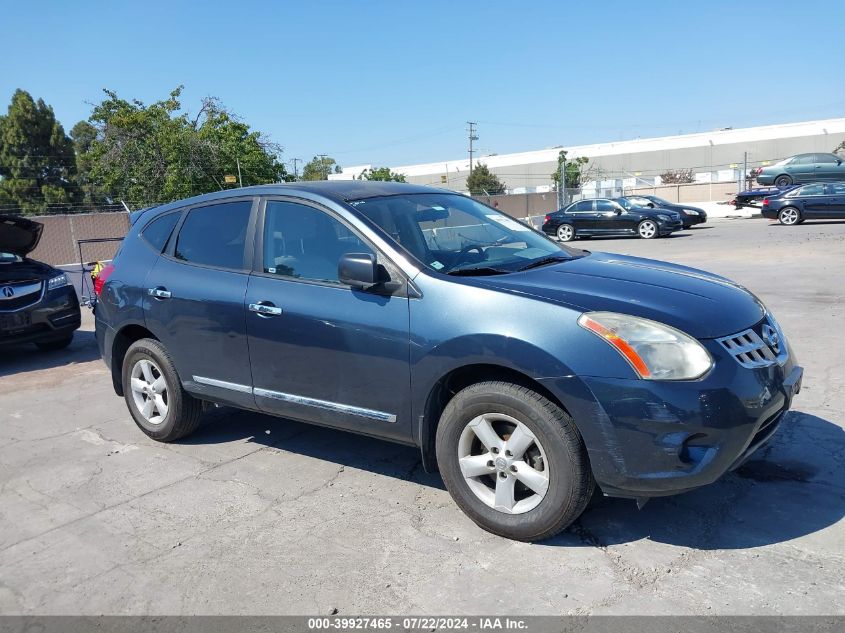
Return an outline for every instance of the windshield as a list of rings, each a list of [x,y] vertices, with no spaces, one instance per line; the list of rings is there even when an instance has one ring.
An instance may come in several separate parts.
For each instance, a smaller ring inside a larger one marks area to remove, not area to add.
[[[620,197],[612,201],[617,203],[625,209],[627,210],[637,206],[643,206],[641,199]]]
[[[20,261],[20,259],[17,255],[10,253],[4,252],[0,252],[0,263],[12,263]]]
[[[649,198],[653,203],[660,206],[669,205],[674,204],[667,201],[665,200],[656,196],[649,196]]]
[[[432,193],[399,195],[370,198],[349,202],[354,208],[380,227],[406,251],[429,269],[447,274],[473,270],[486,274],[513,272],[534,265],[575,257],[582,253],[556,243],[514,219],[463,195],[455,194]]]

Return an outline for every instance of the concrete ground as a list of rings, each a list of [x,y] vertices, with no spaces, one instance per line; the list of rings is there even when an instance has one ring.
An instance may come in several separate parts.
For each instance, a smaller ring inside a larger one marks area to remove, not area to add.
[[[568,531],[542,545],[511,542],[481,531],[455,507],[438,476],[424,474],[414,449],[255,414],[223,409],[210,412],[199,432],[181,443],[165,445],[148,440],[134,425],[122,400],[114,395],[87,319],[69,352],[41,353],[27,347],[0,351],[0,614],[331,614],[557,614],[845,614],[845,391],[844,336],[845,222],[784,227],[755,220],[721,220],[664,240],[591,240],[578,246],[670,260],[719,272],[753,289],[775,311],[806,371],[804,387],[776,441],[742,469],[711,486],[678,497],[653,500],[640,511],[631,501],[605,500]]]

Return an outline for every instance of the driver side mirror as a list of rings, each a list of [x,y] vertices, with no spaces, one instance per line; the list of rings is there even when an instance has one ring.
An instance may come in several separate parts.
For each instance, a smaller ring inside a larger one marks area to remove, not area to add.
[[[655,208],[655,204],[653,203],[648,203],[647,207],[648,206],[650,208]]]
[[[338,263],[338,278],[340,282],[348,285],[354,288],[366,288],[379,282],[379,268],[375,255],[368,253],[347,253],[342,256]]]

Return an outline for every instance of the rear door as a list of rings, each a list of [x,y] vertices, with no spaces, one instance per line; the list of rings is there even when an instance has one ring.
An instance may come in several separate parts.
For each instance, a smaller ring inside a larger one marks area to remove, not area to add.
[[[398,440],[411,441],[409,342],[409,312],[407,284],[401,274],[349,225],[327,209],[303,200],[281,198],[264,200],[254,266],[246,296],[247,324],[256,402],[261,409],[274,414]],[[393,280],[403,280],[402,289],[390,294],[354,289],[338,281],[338,260],[345,253],[375,253]]]
[[[594,210],[594,200],[582,200],[569,207],[565,217],[575,228],[577,233],[579,231],[591,233],[596,229],[596,214]]]
[[[146,325],[163,343],[174,362],[184,384],[189,391],[216,401],[254,408],[247,338],[244,299],[246,293],[254,243],[253,235],[258,199],[247,197],[197,205],[188,209],[163,253],[147,276],[144,293]]]
[[[787,165],[787,170],[795,182],[810,182],[814,181],[816,177],[815,162],[815,154],[803,154],[795,157],[793,161]]]
[[[823,218],[827,216],[829,211],[829,201],[828,197],[825,193],[825,185],[820,183],[802,186],[795,196],[803,202],[803,215],[807,218]]]

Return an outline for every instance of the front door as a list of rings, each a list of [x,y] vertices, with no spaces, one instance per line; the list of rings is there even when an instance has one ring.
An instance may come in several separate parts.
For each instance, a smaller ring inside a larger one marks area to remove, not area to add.
[[[375,253],[374,249],[346,224],[326,210],[300,200],[269,199],[264,204],[255,265],[246,294],[248,336],[256,402],[261,409],[274,414],[403,441],[411,441],[409,342],[409,304],[405,284],[400,294],[387,294],[350,288],[338,281],[338,261],[344,253]]]
[[[199,396],[207,396],[210,400],[247,407],[254,407],[247,339],[244,301],[249,277],[248,269],[253,249],[252,224],[254,198],[195,207],[188,211],[171,242],[148,274],[145,282],[144,303],[147,326],[165,346],[188,390]]]
[[[817,182],[816,184],[806,185],[801,188],[798,195],[803,202],[804,218],[825,218],[828,214],[828,208],[829,198],[825,194],[825,185]]]

